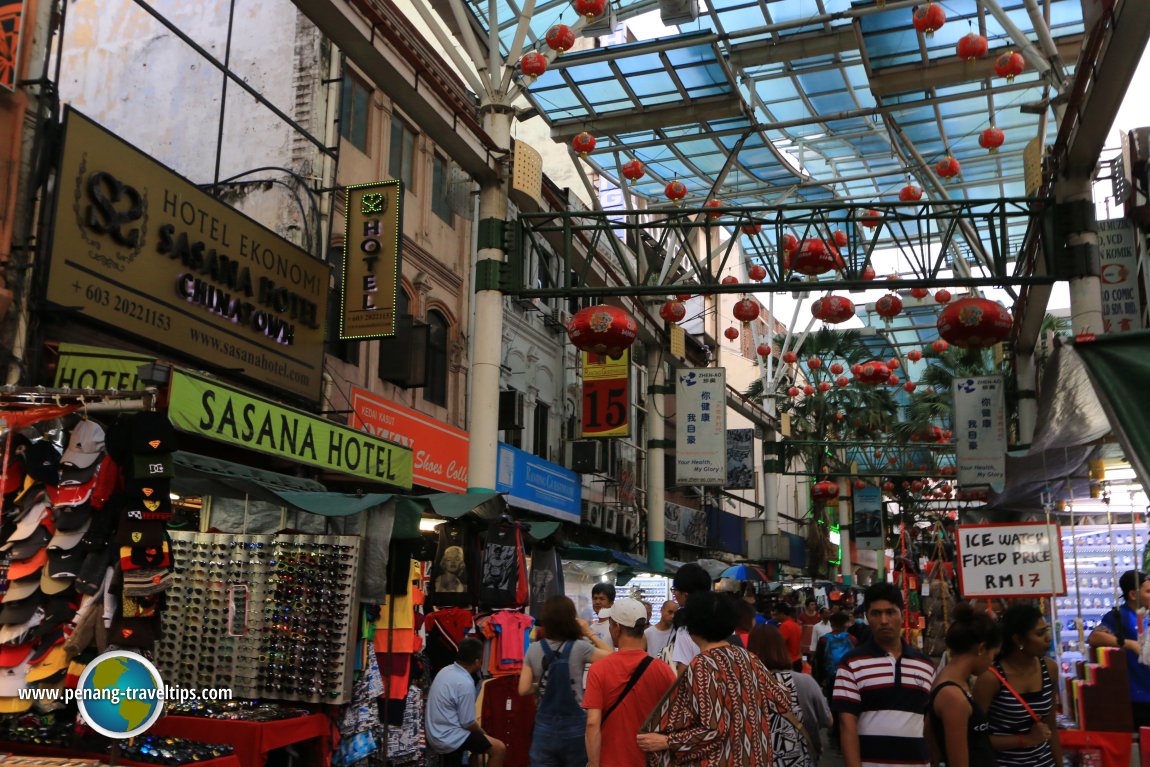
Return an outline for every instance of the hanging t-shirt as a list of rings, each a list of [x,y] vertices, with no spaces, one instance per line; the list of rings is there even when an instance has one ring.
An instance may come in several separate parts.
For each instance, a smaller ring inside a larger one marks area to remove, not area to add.
[[[468,609],[450,607],[437,610],[426,617],[425,624],[427,639],[427,658],[434,674],[456,660],[459,643],[467,634],[475,632],[474,616]]]
[[[536,545],[532,550],[530,578],[530,614],[538,620],[544,603],[549,597],[565,595],[562,561],[558,551],[555,547],[545,547]]]
[[[502,666],[515,665],[521,669],[527,643],[527,635],[535,622],[531,617],[518,612],[508,611],[495,614],[491,620],[499,636],[499,661]]]
[[[389,628],[408,629],[414,628],[414,606],[423,604],[424,597],[419,585],[422,579],[422,564],[416,560],[408,560],[407,575],[406,581],[407,587],[403,593],[389,597],[380,607],[380,618],[375,622],[376,631],[384,631]]]
[[[489,526],[483,553],[483,561],[479,595],[481,604],[495,608],[524,606],[526,602],[526,574],[524,570],[525,558],[520,525],[500,519]]]
[[[475,604],[475,591],[473,587],[477,573],[479,552],[477,536],[470,534],[463,522],[453,521],[440,525],[438,544],[432,566],[430,584],[431,604],[439,606],[446,605],[465,606]]]
[[[518,678],[514,676],[503,676],[484,681],[481,699],[478,705],[480,714],[479,723],[487,734],[504,742],[508,748],[503,767],[530,767],[530,751],[535,719],[535,697],[518,695]]]

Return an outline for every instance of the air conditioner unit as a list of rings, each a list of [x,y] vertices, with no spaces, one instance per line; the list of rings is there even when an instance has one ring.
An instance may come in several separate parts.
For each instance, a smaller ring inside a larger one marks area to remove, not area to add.
[[[613,6],[609,2],[607,10],[593,21],[585,25],[579,34],[583,37],[599,37],[613,34],[618,24],[618,16]]]
[[[634,539],[638,522],[636,514],[630,512],[620,513],[617,523],[617,533],[627,539]]]
[[[618,511],[616,507],[612,506],[605,506],[603,509],[603,524],[602,528],[604,532],[611,534],[615,534],[618,520]]]
[[[585,525],[594,528],[601,528],[602,524],[602,504],[586,502],[582,522]]]
[[[571,470],[583,474],[595,474],[604,472],[606,461],[606,446],[602,441],[594,440],[578,440],[571,443]]]
[[[498,429],[503,431],[520,430],[525,427],[526,417],[526,398],[524,393],[516,390],[500,391],[499,401]]]
[[[649,376],[646,367],[637,367],[635,381],[637,398],[638,404],[645,404],[649,396],[648,390],[649,386]]]
[[[565,330],[567,324],[570,318],[570,314],[565,309],[559,308],[555,308],[544,314],[544,322],[546,326],[556,330]]]
[[[663,24],[669,26],[688,24],[698,20],[698,0],[659,0],[660,17]]]

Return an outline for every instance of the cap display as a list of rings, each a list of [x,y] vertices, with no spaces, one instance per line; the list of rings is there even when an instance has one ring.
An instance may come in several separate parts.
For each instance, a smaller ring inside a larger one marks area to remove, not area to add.
[[[29,683],[47,679],[59,672],[66,670],[67,662],[66,649],[62,646],[58,646],[51,649],[39,664],[33,664],[29,670],[26,679]]]
[[[98,465],[99,468],[89,501],[95,510],[103,510],[110,499],[116,492],[119,482],[121,472],[118,464],[107,455]]]
[[[49,549],[63,549],[67,550],[77,547],[91,526],[91,516],[80,527],[74,530],[58,530],[56,534],[52,536],[48,544]]]
[[[25,661],[23,663],[6,668],[0,669],[0,697],[15,698],[19,697],[20,691],[25,689],[27,685],[26,677],[30,667],[29,662]],[[30,705],[31,701],[23,701]]]
[[[92,515],[92,507],[87,503],[82,503],[77,505],[56,507],[53,512],[56,529],[68,532],[80,529],[88,523]]]
[[[4,604],[20,601],[34,595],[40,591],[40,581],[39,577],[33,576],[20,581],[13,581],[9,583],[7,591],[0,602]]]
[[[616,599],[611,607],[599,611],[601,619],[606,612],[608,618],[621,625],[630,628],[634,628],[640,620],[647,621],[646,607],[639,601],[627,598]]]
[[[86,554],[77,550],[53,549],[48,552],[47,559],[47,571],[52,578],[76,578]]]
[[[0,609],[0,624],[9,625],[20,625],[29,621],[35,613],[41,602],[41,597],[37,594],[22,600],[6,603]]]
[[[39,606],[33,613],[31,618],[21,624],[2,625],[0,628],[0,644],[18,643],[25,640],[25,638],[29,633],[42,624],[46,614],[45,610]]]
[[[9,580],[20,580],[40,570],[48,560],[48,554],[46,549],[39,549],[32,557],[24,560],[16,561],[12,561],[9,566],[8,574]]]
[[[132,467],[132,476],[139,479],[166,478],[174,477],[174,460],[171,454],[158,454],[138,455],[133,456]]]
[[[165,414],[157,412],[138,412],[130,419],[129,426],[131,451],[138,455],[150,455],[170,453],[176,450],[176,432]]]
[[[87,468],[97,461],[101,456],[104,450],[105,436],[103,428],[93,420],[82,420],[73,428],[69,438],[68,446],[61,457],[61,463],[70,464],[77,468]]]
[[[32,444],[25,452],[24,463],[27,474],[40,482],[55,484],[59,480],[60,460],[60,454],[52,443],[45,440],[41,440]]]
[[[50,485],[45,488],[51,505],[57,509],[62,507],[75,505],[84,503],[89,499],[96,481],[94,477],[83,484],[57,485]]]
[[[8,539],[9,543],[26,539],[32,535],[48,514],[50,507],[45,503],[40,503],[21,519]],[[6,548],[11,548],[10,544]]]
[[[107,574],[108,550],[94,550],[86,553],[75,582],[76,590],[82,594],[93,595],[98,592]]]
[[[43,593],[49,595],[59,594],[72,586],[73,580],[69,579],[53,578],[49,573],[48,568],[41,569],[40,582],[40,588]]]
[[[30,658],[33,652],[34,647],[32,642],[27,642],[20,644],[0,646],[0,668],[8,668],[22,664]]]
[[[45,547],[49,540],[53,537],[45,525],[41,524],[35,530],[32,535],[22,540],[12,542],[9,550],[11,559],[21,560],[30,558],[39,550]]]
[[[35,665],[41,662],[47,654],[57,647],[63,645],[67,635],[63,627],[59,626],[49,631],[36,642],[35,641],[34,650],[30,658],[30,664]]]
[[[56,484],[64,486],[71,485],[83,485],[88,483],[94,479],[97,475],[103,462],[104,461],[96,461],[84,468],[75,467],[68,464],[61,464],[60,478]]]

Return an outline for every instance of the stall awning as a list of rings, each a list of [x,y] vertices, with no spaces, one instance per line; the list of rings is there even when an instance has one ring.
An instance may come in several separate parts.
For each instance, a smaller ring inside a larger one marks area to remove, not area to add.
[[[1145,416],[1144,386],[1150,375],[1150,330],[1100,336],[1089,342],[1075,342],[1074,348],[1085,365],[1101,404],[1121,444],[1127,458],[1143,486],[1150,484],[1150,423]]]
[[[646,562],[626,553],[602,547],[596,546],[567,545],[561,548],[562,558],[568,560],[598,562],[621,565],[634,570],[644,570],[647,566]]]

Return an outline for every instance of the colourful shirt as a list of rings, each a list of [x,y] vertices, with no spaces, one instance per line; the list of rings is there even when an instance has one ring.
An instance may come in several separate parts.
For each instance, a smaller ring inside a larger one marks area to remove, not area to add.
[[[646,767],[645,755],[638,748],[636,737],[644,721],[676,679],[676,675],[667,664],[654,658],[623,701],[616,707],[601,728],[600,767]],[[628,649],[619,651],[591,665],[582,704],[585,709],[598,709],[604,714],[619,698],[635,670],[647,655],[643,650]]]

